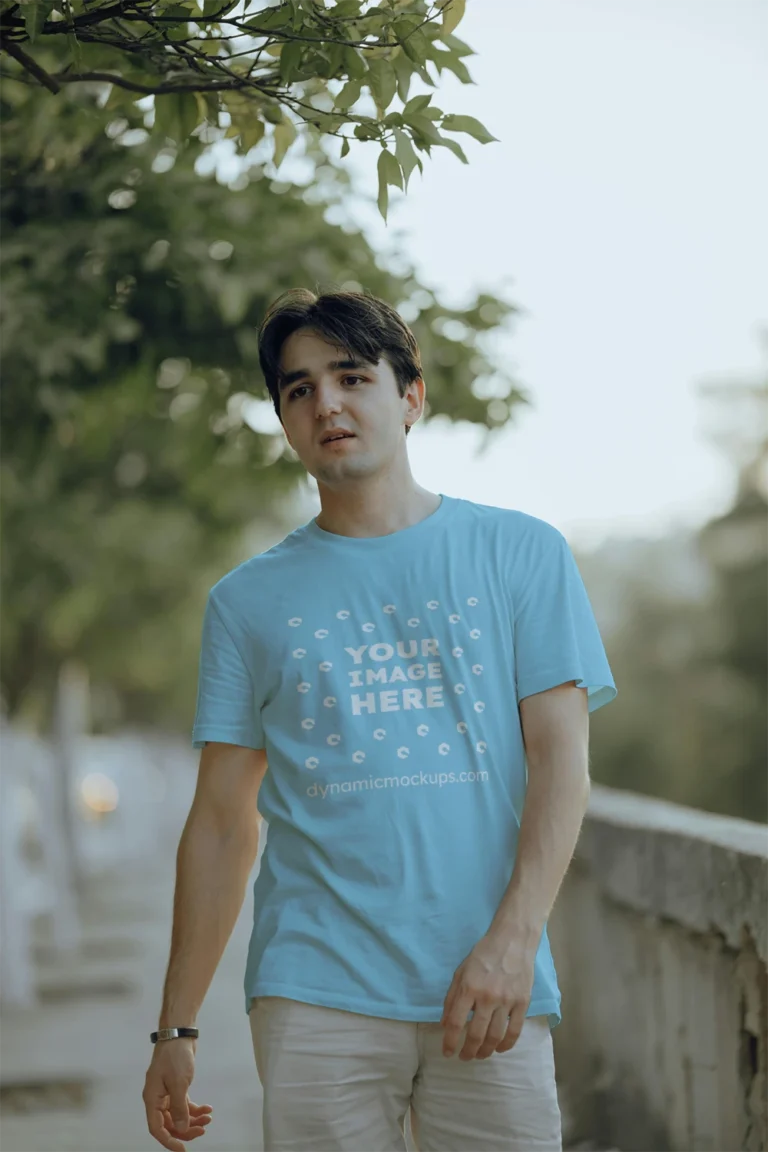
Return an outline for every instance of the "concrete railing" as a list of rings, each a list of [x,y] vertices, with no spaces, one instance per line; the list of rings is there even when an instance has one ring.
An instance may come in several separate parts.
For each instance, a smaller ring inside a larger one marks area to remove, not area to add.
[[[570,1140],[594,1139],[600,1147],[616,1147],[625,1152],[768,1150],[768,826],[722,817],[634,794],[594,785],[579,844],[549,921],[549,932],[562,992],[562,1021],[553,1034],[566,1133]]]

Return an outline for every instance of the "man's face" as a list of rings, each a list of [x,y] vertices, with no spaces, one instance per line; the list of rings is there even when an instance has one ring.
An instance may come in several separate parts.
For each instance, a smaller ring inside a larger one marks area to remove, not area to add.
[[[305,327],[293,333],[283,344],[280,361],[284,381],[280,395],[280,410],[286,437],[308,472],[328,487],[344,486],[346,481],[360,479],[386,469],[398,454],[405,451],[405,422],[413,423],[422,412],[424,392],[423,380],[415,381],[401,398],[391,364],[383,356],[375,366],[353,357]],[[335,431],[349,433],[348,437],[329,442],[325,439]]]

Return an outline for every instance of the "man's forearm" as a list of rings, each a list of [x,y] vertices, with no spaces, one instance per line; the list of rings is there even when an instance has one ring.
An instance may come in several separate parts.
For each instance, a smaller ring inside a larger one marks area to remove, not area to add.
[[[193,1026],[242,906],[246,884],[258,852],[258,818],[223,831],[213,813],[193,805],[181,838],[177,854],[172,939],[159,1022],[160,1027]]]
[[[535,951],[574,851],[588,802],[590,787],[586,754],[574,749],[555,753],[529,767],[527,790],[513,874],[487,934],[505,945],[511,941],[527,950]]]

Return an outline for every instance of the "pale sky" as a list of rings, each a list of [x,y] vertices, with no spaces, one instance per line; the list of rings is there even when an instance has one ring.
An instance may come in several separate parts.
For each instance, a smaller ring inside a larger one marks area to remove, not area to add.
[[[471,426],[417,426],[408,441],[416,480],[430,490],[528,512],[555,524],[575,546],[588,551],[609,536],[664,536],[678,527],[696,526],[729,507],[734,491],[734,470],[703,434],[712,419],[695,392],[701,381],[765,373],[761,330],[768,327],[768,151],[764,146],[768,85],[768,6],[761,0],[470,0],[457,32],[478,54],[465,60],[476,84],[464,86],[446,71],[432,99],[441,110],[477,116],[500,142],[484,145],[458,135],[470,163],[466,166],[442,147],[424,157],[424,175],[413,174],[406,197],[392,188],[388,228],[375,210],[377,145],[354,142],[347,160],[372,204],[358,198],[346,206],[378,252],[404,251],[424,283],[448,306],[461,306],[478,290],[497,292],[526,311],[498,349],[532,402],[481,459],[475,456],[482,434]],[[417,79],[409,95],[428,90]]]

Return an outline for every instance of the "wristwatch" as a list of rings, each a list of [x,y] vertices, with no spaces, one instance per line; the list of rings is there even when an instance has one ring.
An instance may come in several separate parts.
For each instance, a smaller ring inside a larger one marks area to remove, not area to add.
[[[181,1037],[188,1037],[197,1038],[199,1035],[199,1030],[195,1027],[182,1027],[178,1028],[165,1028],[151,1033],[150,1036],[151,1041],[154,1045],[159,1040],[163,1041]]]

